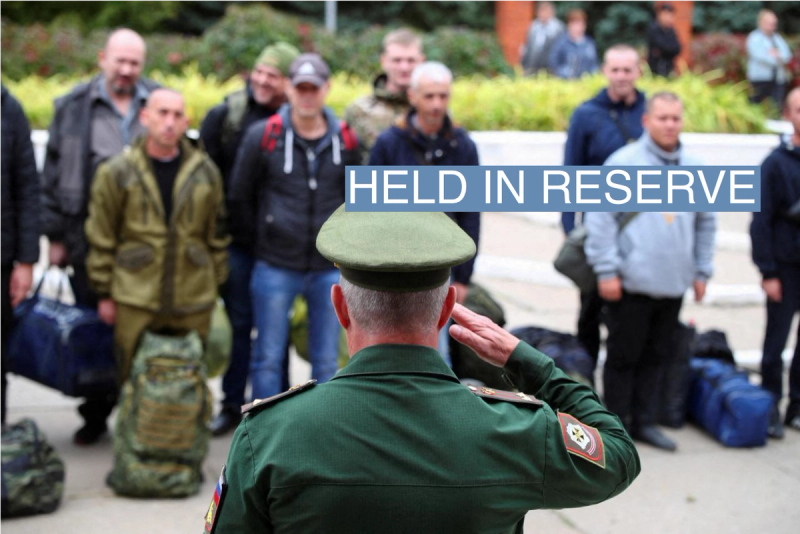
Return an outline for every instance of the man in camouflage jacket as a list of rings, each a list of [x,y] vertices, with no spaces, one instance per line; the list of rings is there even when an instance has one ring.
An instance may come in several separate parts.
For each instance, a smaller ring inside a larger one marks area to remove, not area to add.
[[[152,93],[141,115],[141,121],[149,131],[134,146],[100,166],[92,187],[88,217],[85,228],[90,247],[87,259],[87,270],[92,287],[99,297],[98,312],[102,320],[114,326],[120,383],[127,378],[140,335],[145,329],[179,331],[197,330],[203,339],[207,335],[212,310],[217,298],[217,287],[225,281],[228,271],[226,248],[230,240],[224,224],[225,210],[222,182],[218,170],[206,153],[192,145],[183,135],[188,127],[182,95],[171,90],[159,89]]]
[[[356,131],[359,141],[363,163],[367,165],[370,151],[380,133],[387,129],[399,118],[405,116],[410,107],[407,93],[411,79],[411,74],[416,66],[424,60],[421,37],[407,29],[398,29],[387,34],[383,41],[383,50],[381,56],[381,67],[383,71],[373,82],[373,94],[356,99],[345,111],[344,120]]]

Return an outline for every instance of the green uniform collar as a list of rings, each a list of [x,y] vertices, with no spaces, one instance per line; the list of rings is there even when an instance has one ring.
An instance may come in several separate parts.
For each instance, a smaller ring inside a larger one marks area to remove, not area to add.
[[[415,374],[436,375],[459,384],[458,378],[446,364],[438,351],[426,346],[406,344],[381,344],[364,348],[354,355],[345,367],[339,371],[332,380],[354,376],[365,375],[390,374]]]

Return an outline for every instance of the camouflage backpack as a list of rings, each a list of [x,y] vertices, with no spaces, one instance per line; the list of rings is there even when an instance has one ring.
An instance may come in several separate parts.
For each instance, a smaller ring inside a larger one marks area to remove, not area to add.
[[[207,427],[211,412],[211,394],[207,386],[202,343],[198,333],[193,331],[185,337],[174,337],[144,332],[134,360],[131,375],[121,391],[120,407],[114,430],[114,467],[107,480],[108,485],[119,495],[155,498],[190,496],[198,492],[202,477],[201,468],[209,446],[210,432]]]
[[[2,518],[53,512],[58,506],[62,497],[65,472],[63,462],[32,420],[25,419],[2,430]]]

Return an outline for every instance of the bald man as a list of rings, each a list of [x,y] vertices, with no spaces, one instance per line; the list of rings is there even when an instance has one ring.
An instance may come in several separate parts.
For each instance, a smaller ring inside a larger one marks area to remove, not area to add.
[[[188,127],[183,96],[173,90],[159,89],[152,92],[139,118],[147,133],[136,141],[130,149],[100,165],[92,185],[88,217],[85,227],[89,248],[86,265],[91,287],[98,297],[98,312],[102,320],[114,327],[120,385],[127,379],[140,335],[147,329],[155,331],[166,330],[179,334],[195,329],[204,340],[209,330],[211,313],[217,298],[217,287],[225,281],[228,272],[226,248],[229,242],[224,222],[225,213],[223,188],[219,171],[208,155],[183,136]]]
[[[146,46],[141,36],[129,29],[118,29],[110,35],[103,49],[98,52],[98,65],[101,72],[89,81],[78,85],[68,94],[56,100],[54,118],[49,129],[49,137],[43,175],[42,190],[43,200],[41,222],[43,234],[50,240],[49,263],[61,267],[72,266],[71,284],[78,305],[93,307],[97,306],[97,297],[90,289],[86,272],[87,243],[84,231],[91,181],[99,164],[119,153],[145,130],[139,119],[140,111],[150,92],[159,85],[140,77],[146,55]],[[110,391],[88,399],[78,410],[86,422],[74,435],[75,444],[88,445],[97,441],[106,430],[106,419],[115,404],[116,392]]]

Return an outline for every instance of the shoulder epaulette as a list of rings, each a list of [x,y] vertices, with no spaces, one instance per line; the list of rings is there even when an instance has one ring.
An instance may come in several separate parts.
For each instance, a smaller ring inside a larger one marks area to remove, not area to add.
[[[274,402],[289,396],[309,389],[316,384],[317,380],[313,379],[302,384],[296,385],[284,392],[264,399],[257,399],[250,403],[242,406],[241,411],[243,415],[256,409],[260,409]]]
[[[537,399],[532,395],[519,392],[514,392],[494,389],[487,387],[480,387],[468,385],[468,389],[475,395],[479,397],[496,400],[517,403],[539,405],[543,405],[543,402]]]

